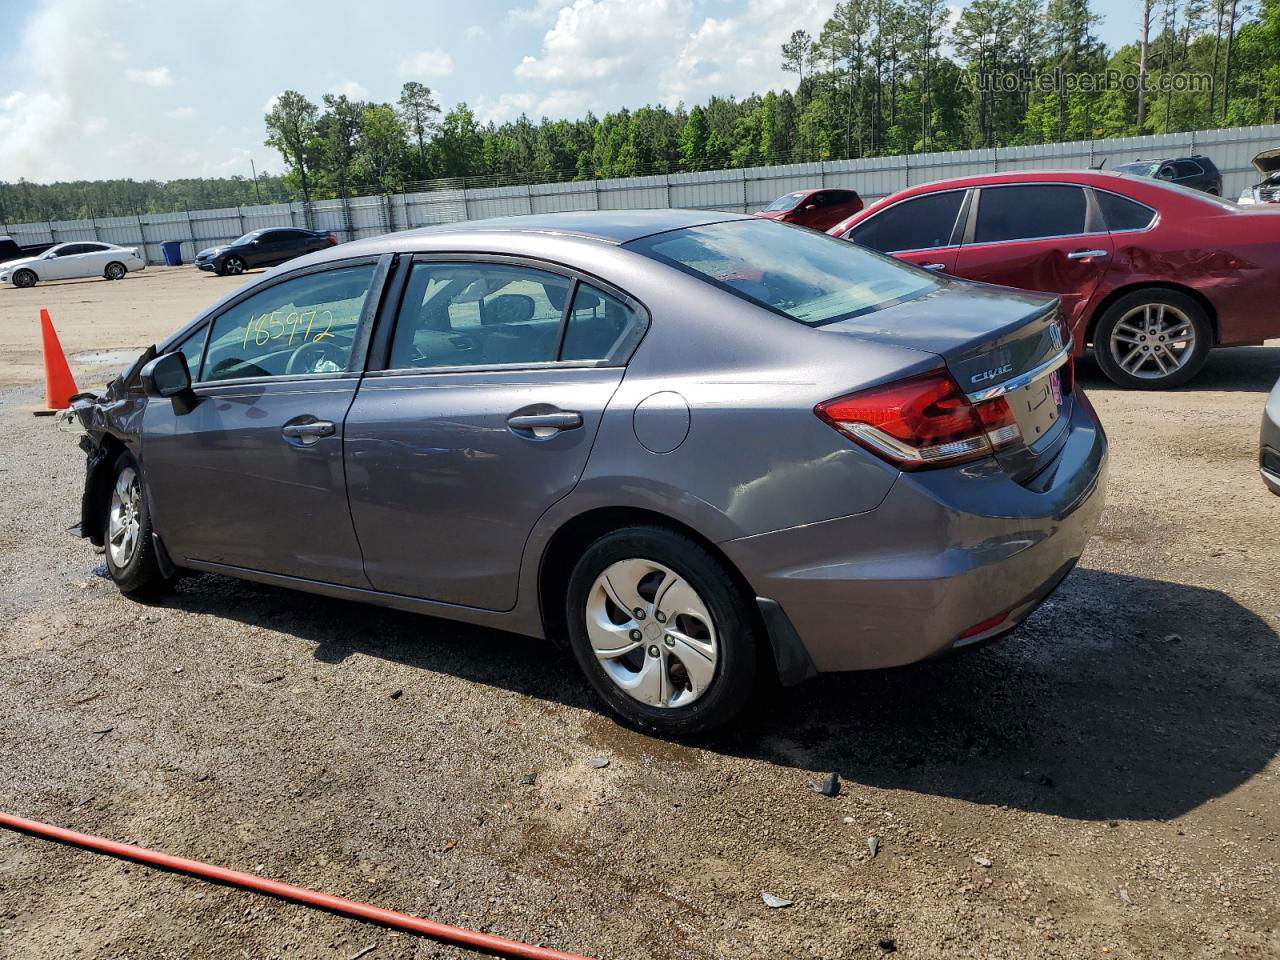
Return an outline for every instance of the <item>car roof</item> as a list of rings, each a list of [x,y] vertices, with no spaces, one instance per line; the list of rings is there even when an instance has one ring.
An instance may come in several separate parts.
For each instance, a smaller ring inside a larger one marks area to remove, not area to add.
[[[444,234],[473,233],[539,233],[575,236],[621,245],[644,237],[677,229],[735,220],[751,220],[752,216],[715,211],[666,208],[660,209],[608,210],[566,212],[498,217],[436,225],[392,234],[403,248],[410,248],[414,237],[432,239]]]

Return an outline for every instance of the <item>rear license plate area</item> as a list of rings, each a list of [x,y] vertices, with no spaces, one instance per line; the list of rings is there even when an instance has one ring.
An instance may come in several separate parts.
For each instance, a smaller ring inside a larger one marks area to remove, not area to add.
[[[1021,431],[1024,442],[1033,447],[1043,439],[1053,433],[1062,415],[1063,396],[1060,371],[1055,370],[1020,389],[1007,394],[1006,398]]]

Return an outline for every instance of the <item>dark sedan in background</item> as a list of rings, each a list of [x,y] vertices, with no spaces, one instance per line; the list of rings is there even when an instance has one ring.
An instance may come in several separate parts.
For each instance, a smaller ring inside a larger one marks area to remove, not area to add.
[[[754,215],[763,218],[777,220],[824,231],[862,209],[864,203],[857,192],[847,189],[813,189],[793,192],[780,197]]]
[[[1211,159],[1203,155],[1171,159],[1141,159],[1118,165],[1114,168],[1114,172],[1143,177],[1148,177],[1194,189],[1218,196],[1222,196],[1223,180],[1222,175]]]
[[[200,270],[213,272],[219,275],[238,275],[251,268],[274,266],[300,256],[338,245],[338,238],[332,233],[296,228],[268,228],[250,232],[227,245],[204,249],[196,255],[195,264]]]

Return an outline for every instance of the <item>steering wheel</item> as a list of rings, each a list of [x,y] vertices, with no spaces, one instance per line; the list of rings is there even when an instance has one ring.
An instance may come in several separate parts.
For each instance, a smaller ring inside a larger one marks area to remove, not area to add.
[[[345,349],[327,339],[307,341],[293,351],[286,362],[285,374],[306,373],[315,372],[315,368],[325,359],[333,360],[339,370],[345,369],[347,356]]]

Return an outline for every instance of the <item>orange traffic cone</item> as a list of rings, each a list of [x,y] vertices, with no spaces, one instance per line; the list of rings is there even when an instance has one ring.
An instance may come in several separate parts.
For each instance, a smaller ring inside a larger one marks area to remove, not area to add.
[[[67,360],[53,326],[49,312],[45,308],[41,308],[40,315],[46,386],[46,410],[36,411],[38,415],[68,408],[70,397],[76,394],[78,390],[69,368]]]

